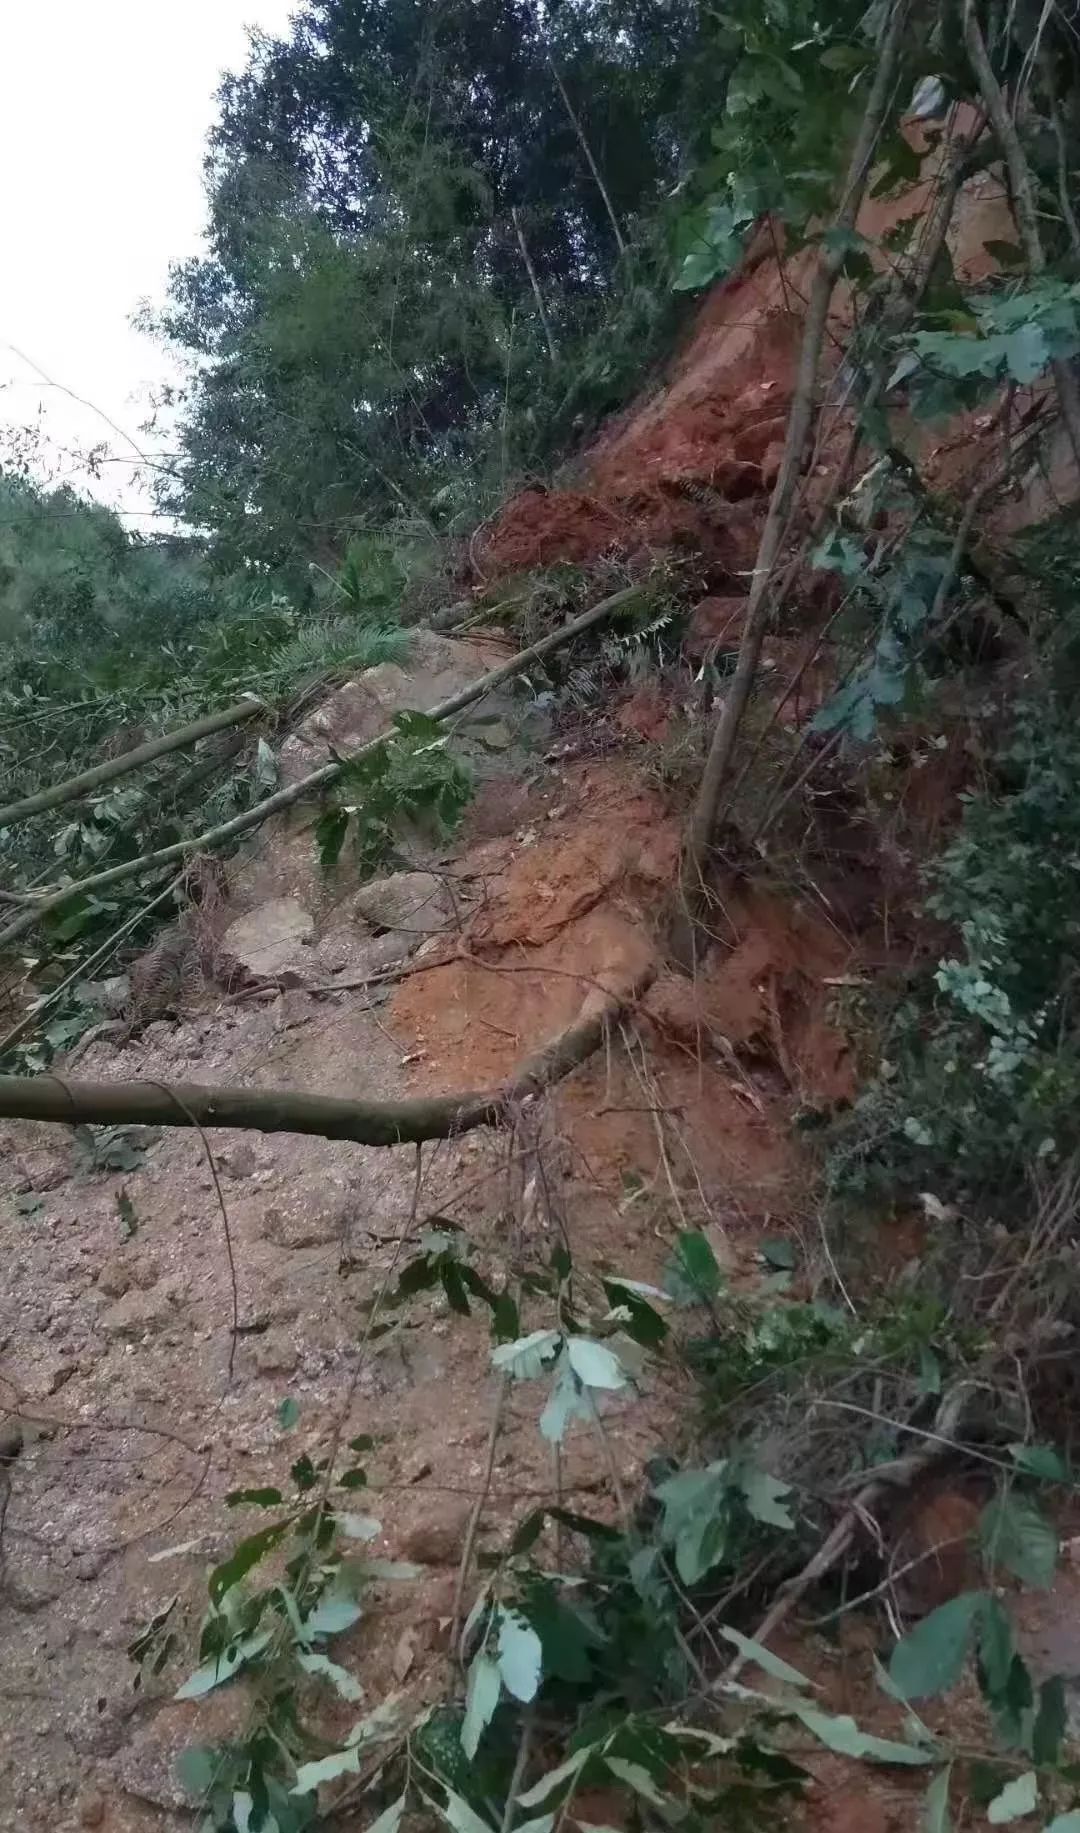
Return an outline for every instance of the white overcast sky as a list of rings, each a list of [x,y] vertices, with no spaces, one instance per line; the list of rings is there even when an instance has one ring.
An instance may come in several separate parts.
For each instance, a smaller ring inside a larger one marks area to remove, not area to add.
[[[0,9],[0,247],[0,424],[30,422],[43,402],[46,429],[53,442],[84,449],[103,439],[119,454],[125,445],[98,414],[74,402],[64,389],[85,398],[138,442],[151,387],[171,374],[167,354],[131,328],[130,315],[141,299],[161,300],[170,259],[197,253],[205,216],[201,161],[220,73],[244,63],[248,27],[282,32],[297,0],[189,0],[182,7],[155,0],[8,0]],[[152,529],[147,498],[126,467],[108,466],[94,493],[123,508],[135,527]],[[58,386],[45,387],[32,364]]]

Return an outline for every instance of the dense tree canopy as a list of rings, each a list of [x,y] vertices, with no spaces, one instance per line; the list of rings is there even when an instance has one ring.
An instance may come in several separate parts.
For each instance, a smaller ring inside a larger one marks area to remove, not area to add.
[[[391,513],[447,523],[485,487],[545,461],[576,424],[638,381],[650,331],[665,311],[648,284],[641,221],[671,186],[703,120],[693,98],[708,24],[679,0],[569,0],[543,9],[527,0],[324,0],[301,7],[288,39],[254,38],[247,68],[224,81],[208,157],[210,253],[176,267],[159,330],[193,360],[182,412],[184,454],[178,476],[162,480],[162,503],[212,534],[223,564],[250,557],[276,568],[338,552],[350,527]],[[615,301],[632,325],[630,374],[588,344]]]

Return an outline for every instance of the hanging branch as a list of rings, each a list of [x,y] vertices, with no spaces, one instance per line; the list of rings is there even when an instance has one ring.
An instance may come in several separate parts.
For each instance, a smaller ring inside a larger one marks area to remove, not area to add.
[[[511,216],[523,261],[534,297],[552,364],[556,361],[556,347],[536,274],[520,222],[519,213],[516,206],[511,208]]]
[[[680,903],[672,928],[671,945],[674,960],[689,971],[693,964],[697,934],[706,898],[706,867],[741,724],[754,686],[772,603],[771,584],[790,518],[814,411],[817,380],[830,302],[847,250],[844,234],[834,236],[821,256],[810,293],[794,393],[786,430],[784,452],[761,538],[746,609],[735,672],[716,727],[686,835],[679,885]],[[833,226],[834,231],[852,231],[860,208],[878,140],[889,107],[908,10],[907,0],[899,0],[891,14]]]
[[[1009,176],[1013,212],[1030,275],[1035,278],[1045,272],[1046,260],[1040,235],[1034,181],[1013,120],[993,70],[972,0],[964,0],[964,39],[968,57],[995,136],[998,140]],[[1080,387],[1070,360],[1058,356],[1050,361],[1062,416],[1078,468],[1080,464]]]
[[[211,829],[89,876],[41,896],[0,931],[0,950],[34,929],[43,916],[80,895],[95,893],[185,858],[193,852],[213,851],[236,837],[261,825],[267,818],[323,790],[355,762],[376,753],[388,736],[384,732],[344,759],[334,759],[287,788],[278,791],[250,809]],[[645,586],[633,585],[618,591],[479,678],[476,682],[428,711],[428,716],[438,721],[446,720],[602,621],[629,607],[644,595]]]
[[[549,54],[548,61],[550,69],[588,165],[604,203],[621,257],[626,255],[627,247],[607,188],[579,118],[573,106],[558,68],[553,58]]]
[[[193,746],[200,740],[266,711],[265,704],[257,698],[251,697],[225,709],[158,737],[65,781],[0,807],[0,830],[41,812],[81,798],[111,782],[171,752]]]
[[[363,1101],[301,1092],[147,1082],[69,1082],[58,1076],[0,1077],[0,1116],[64,1124],[151,1125],[177,1127],[219,1127],[313,1135],[380,1147],[448,1138],[484,1126],[498,1126],[519,1104],[564,1078],[596,1051],[619,1016],[645,992],[656,974],[652,965],[624,991],[589,995],[573,1025],[518,1065],[507,1080],[492,1090],[390,1101]]]

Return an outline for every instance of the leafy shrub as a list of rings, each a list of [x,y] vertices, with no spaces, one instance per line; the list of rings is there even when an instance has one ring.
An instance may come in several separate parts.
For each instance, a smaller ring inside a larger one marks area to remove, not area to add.
[[[965,797],[959,830],[928,874],[927,912],[948,924],[955,941],[930,974],[913,982],[885,1028],[879,1072],[834,1135],[830,1174],[840,1189],[927,1189],[962,1197],[1005,1196],[1080,1147],[1080,1043],[1076,1029],[1080,957],[1080,732],[1077,728],[1074,665],[1076,613],[1052,624],[1044,654],[1015,710],[987,787]],[[1067,525],[1030,546],[1027,560],[1053,595],[1073,576],[1076,538]]]

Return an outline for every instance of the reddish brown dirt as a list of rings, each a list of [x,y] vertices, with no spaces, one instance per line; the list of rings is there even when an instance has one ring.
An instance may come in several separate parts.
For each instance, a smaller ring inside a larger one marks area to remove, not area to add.
[[[851,951],[835,931],[807,910],[748,888],[728,908],[730,931],[693,982],[665,973],[654,983],[633,1023],[623,1028],[631,1050],[595,1058],[557,1091],[554,1104],[572,1156],[613,1203],[634,1178],[659,1189],[676,1225],[685,1182],[700,1203],[753,1247],[753,1223],[796,1201],[800,1161],[788,1133],[787,1116],[803,1099],[832,1100],[851,1091],[850,1053],[829,1016],[834,994],[828,982],[848,964]],[[590,988],[624,984],[652,959],[676,855],[678,823],[624,761],[568,769],[569,806],[539,842],[514,852],[451,959],[404,983],[393,1003],[393,1026],[419,1056],[412,1080],[425,1089],[491,1085],[573,1020]],[[589,1249],[626,1258],[648,1247],[631,1218],[609,1207],[597,1212]]]

